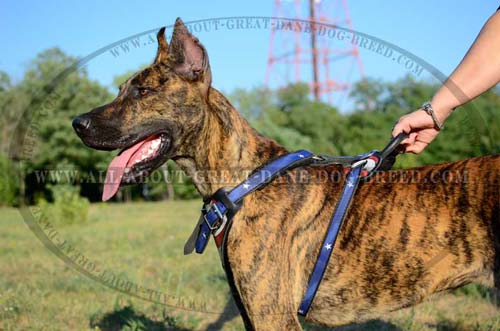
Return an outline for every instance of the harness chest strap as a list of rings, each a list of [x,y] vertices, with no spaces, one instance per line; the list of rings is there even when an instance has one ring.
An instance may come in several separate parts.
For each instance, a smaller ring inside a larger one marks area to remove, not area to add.
[[[305,316],[308,312],[320,284],[327,266],[342,224],[344,220],[359,182],[362,175],[363,164],[359,163],[350,170],[346,179],[341,196],[337,204],[335,211],[331,220],[322,245],[315,265],[309,280],[306,292],[298,309],[298,314]]]
[[[232,218],[241,207],[244,197],[254,191],[262,188],[275,178],[296,167],[308,165],[314,165],[321,166],[335,164],[341,164],[348,173],[343,190],[332,217],[314,268],[309,280],[305,294],[298,310],[298,314],[305,316],[309,310],[327,266],[341,226],[360,180],[369,178],[378,170],[387,170],[391,168],[397,155],[400,142],[406,138],[406,134],[400,134],[391,141],[382,152],[375,151],[357,156],[347,157],[332,157],[324,155],[317,156],[308,151],[304,150],[284,155],[259,169],[255,170],[249,178],[231,190],[221,188],[213,195],[211,201],[203,206],[201,216],[195,229],[186,243],[184,249],[184,254],[190,254],[195,248],[197,253],[203,254],[212,232],[223,262],[224,260],[224,250],[227,233]]]
[[[202,214],[193,232],[184,247],[184,254],[190,254],[195,248],[197,253],[201,254],[205,249],[212,232],[218,232],[223,235],[225,226],[228,220],[238,211],[245,196],[267,185],[269,182],[293,168],[309,164],[311,164],[314,154],[305,150],[301,150],[280,157],[252,173],[249,178],[231,190],[220,189],[212,196],[212,200],[202,208]]]

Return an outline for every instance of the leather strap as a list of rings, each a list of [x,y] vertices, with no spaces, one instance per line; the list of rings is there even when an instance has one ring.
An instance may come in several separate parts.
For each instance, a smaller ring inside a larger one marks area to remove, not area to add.
[[[297,167],[311,164],[313,161],[314,154],[306,150],[301,150],[293,153],[286,154],[263,166],[255,170],[249,177],[249,178],[229,191],[222,192],[221,190],[217,191],[212,200],[209,204],[205,204],[199,221],[193,232],[184,247],[184,254],[190,254],[195,247],[197,253],[201,254],[205,249],[212,231],[217,231],[224,222],[221,222],[223,217],[231,218],[235,215],[231,211],[240,207],[245,196],[268,185],[274,179],[292,169]]]
[[[314,268],[308,283],[307,289],[298,310],[298,314],[304,316],[308,313],[310,307],[317,291],[327,266],[342,224],[355,192],[361,177],[361,171],[363,167],[363,163],[351,169],[346,179],[342,194],[337,204],[335,211],[331,220]]]

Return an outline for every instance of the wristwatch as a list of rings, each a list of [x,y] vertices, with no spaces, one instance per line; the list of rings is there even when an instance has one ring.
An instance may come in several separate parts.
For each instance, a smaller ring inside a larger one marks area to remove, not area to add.
[[[422,111],[423,110],[432,117],[434,123],[435,129],[439,131],[440,130],[444,127],[443,123],[440,123],[430,102],[431,101],[426,101],[421,107]]]

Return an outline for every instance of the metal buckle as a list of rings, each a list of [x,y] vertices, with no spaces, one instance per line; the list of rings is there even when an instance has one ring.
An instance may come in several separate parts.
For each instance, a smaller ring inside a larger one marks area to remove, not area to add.
[[[204,210],[203,217],[205,222],[211,231],[217,230],[223,222],[225,216],[222,214],[217,206],[216,202],[211,202],[208,206],[208,208],[204,208]],[[207,218],[208,213],[213,209],[218,218],[214,223],[212,226]]]

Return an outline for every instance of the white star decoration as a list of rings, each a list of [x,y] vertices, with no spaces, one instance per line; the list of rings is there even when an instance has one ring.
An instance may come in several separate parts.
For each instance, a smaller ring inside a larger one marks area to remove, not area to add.
[[[300,309],[297,311],[301,314],[302,314],[305,312],[301,309]]]
[[[299,154],[300,159],[301,158],[304,158],[304,155],[303,154]]]
[[[202,233],[203,237],[206,239],[207,238],[206,233]]]
[[[347,183],[347,185],[350,189],[351,188],[355,185],[350,181]]]
[[[329,250],[333,247],[332,246],[330,243],[327,243],[325,246],[326,249]]]
[[[250,185],[246,183],[244,184],[243,185],[244,190],[245,189],[249,189]]]

